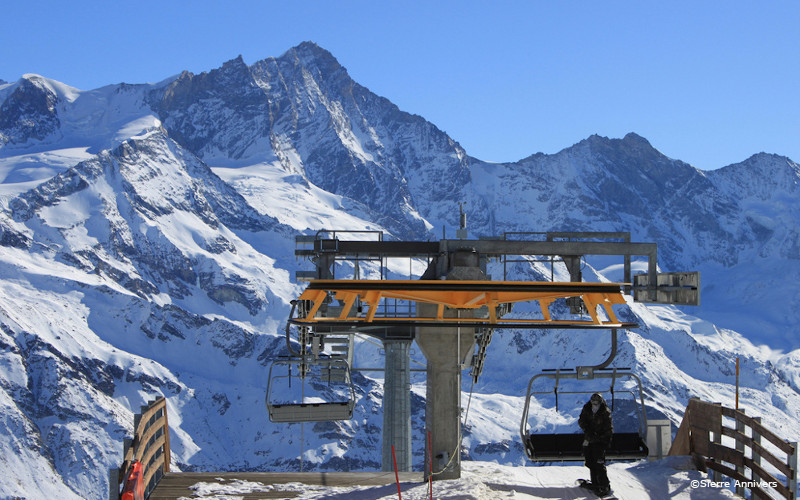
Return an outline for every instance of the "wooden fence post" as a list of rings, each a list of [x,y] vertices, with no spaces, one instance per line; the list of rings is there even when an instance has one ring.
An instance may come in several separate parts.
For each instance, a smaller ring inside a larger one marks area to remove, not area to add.
[[[722,438],[721,428],[722,426],[722,415],[721,410],[718,416],[719,421],[718,424],[719,430],[715,431],[709,431],[710,438],[710,442],[721,446]],[[714,469],[712,473],[712,477],[715,482],[722,482],[722,475],[720,471]],[[714,402],[712,405],[720,407],[723,404]]]
[[[752,437],[754,445],[756,445],[760,448],[762,444],[761,434],[754,425],[752,428]],[[754,450],[752,452],[752,458],[753,462],[756,466],[761,467],[762,463],[761,455]],[[754,483],[760,479],[757,475],[755,471],[751,469],[751,479]],[[762,421],[762,417],[753,417],[753,420],[755,423],[760,425]]]
[[[798,492],[797,490],[798,486],[798,481],[797,477],[798,473],[798,464],[800,456],[800,450],[798,447],[798,442],[789,443],[794,447],[794,452],[788,456],[788,465],[792,472],[792,477],[787,480],[790,492],[790,498],[797,498]]]
[[[745,436],[746,436],[746,426],[744,422],[737,417],[735,420],[735,430]],[[745,450],[745,443],[737,436],[735,439],[735,449],[743,454]],[[745,491],[744,486],[737,485],[735,489],[737,495],[744,497]],[[738,473],[744,475],[744,471],[745,467],[742,465],[737,465],[736,470]],[[737,409],[737,411],[743,415],[745,415],[745,411],[742,409]],[[738,393],[737,395],[737,405],[738,403]],[[738,367],[738,358],[737,360],[737,369]],[[752,470],[751,472],[751,478],[752,476]]]

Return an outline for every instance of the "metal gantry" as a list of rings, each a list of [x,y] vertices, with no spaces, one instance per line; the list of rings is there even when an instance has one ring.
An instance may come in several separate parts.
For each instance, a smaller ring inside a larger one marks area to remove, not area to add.
[[[386,471],[388,451],[392,447],[403,450],[398,460],[399,470],[410,470],[409,346],[416,340],[427,360],[426,429],[434,433],[432,455],[426,453],[426,475],[433,460],[443,469],[433,473],[442,479],[460,477],[460,433],[453,430],[460,427],[460,372],[473,350],[471,375],[475,381],[484,369],[487,349],[496,328],[612,330],[614,343],[609,362],[590,371],[600,378],[616,352],[616,329],[638,326],[618,319],[613,307],[625,303],[624,293],[632,293],[636,302],[699,304],[699,273],[657,273],[656,244],[631,242],[629,233],[586,232],[508,233],[502,237],[467,240],[465,229],[458,234],[463,239],[432,241],[387,241],[379,231],[321,231],[314,235],[297,237],[296,256],[310,259],[316,267],[313,271],[299,271],[296,278],[309,284],[298,298],[287,326],[287,345],[293,357],[294,375],[304,383],[314,366],[330,363],[324,350],[328,340],[362,334],[382,341],[387,355],[385,361],[383,458]],[[347,418],[352,414],[354,391],[343,401],[301,401],[293,407],[271,404],[270,415],[273,421],[304,421]],[[570,275],[570,282],[508,281],[506,263],[525,261],[563,262]],[[583,283],[580,268],[585,257],[591,255],[618,256],[623,258],[623,283]],[[389,280],[388,259],[409,259],[409,279],[413,262],[422,263],[425,270],[418,279]],[[512,315],[513,305],[522,302],[538,302],[541,317]],[[503,261],[503,281],[492,281],[485,271],[490,260]],[[555,318],[550,304],[565,298],[572,316]],[[632,257],[647,259],[647,273],[632,277]],[[363,280],[359,269],[368,264],[379,279]],[[337,276],[337,265],[353,266],[346,279]],[[531,447],[531,435],[525,436],[524,422],[520,428],[527,447]],[[611,370],[612,381],[624,374]],[[352,385],[348,362],[347,381]]]

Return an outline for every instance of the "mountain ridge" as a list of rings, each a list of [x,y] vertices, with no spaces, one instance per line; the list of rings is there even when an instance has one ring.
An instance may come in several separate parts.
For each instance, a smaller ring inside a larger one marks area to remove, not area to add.
[[[284,321],[301,288],[289,277],[303,265],[294,259],[294,235],[328,229],[381,230],[386,238],[430,240],[458,225],[459,202],[465,202],[471,237],[549,230],[630,231],[635,241],[656,241],[663,271],[701,269],[703,305],[697,309],[629,304],[618,313],[643,327],[623,334],[618,358],[643,376],[648,407],[677,423],[689,397],[733,400],[733,356],[742,356],[742,402],[784,437],[798,438],[791,424],[800,416],[798,324],[790,312],[800,307],[800,296],[785,284],[800,278],[797,229],[800,168],[788,158],[763,153],[716,171],[703,171],[659,153],[646,139],[632,132],[619,140],[594,135],[553,155],[538,154],[510,163],[487,163],[471,157],[457,142],[422,117],[408,113],[354,81],[331,53],[308,41],[280,55],[247,65],[240,56],[198,76],[185,71],[158,84],[114,85],[84,92],[41,78],[31,106],[11,95],[23,84],[0,91],[0,235],[0,360],[5,368],[0,383],[0,457],[22,456],[0,481],[0,492],[13,496],[52,495],[99,498],[106,495],[107,468],[119,465],[122,439],[130,433],[131,414],[152,395],[167,396],[175,469],[297,470],[303,447],[306,471],[380,468],[381,378],[358,374],[356,419],[313,425],[302,445],[292,426],[267,423],[263,400],[265,375],[270,360],[285,353]],[[487,369],[474,393],[473,419],[465,428],[465,456],[518,464],[524,455],[518,436],[519,386],[532,366],[567,367],[609,355],[608,339],[560,332],[496,334],[487,358]],[[569,279],[562,264],[516,263],[508,271],[516,280]],[[422,464],[424,380],[412,380],[414,464]],[[621,281],[618,266],[589,257],[582,263],[587,279]],[[361,366],[380,366],[381,354],[361,340],[355,353]],[[544,407],[533,423],[546,429],[552,416]],[[404,278],[411,270],[390,267],[390,275]],[[364,263],[364,276],[378,271]],[[489,272],[506,273],[498,264]]]

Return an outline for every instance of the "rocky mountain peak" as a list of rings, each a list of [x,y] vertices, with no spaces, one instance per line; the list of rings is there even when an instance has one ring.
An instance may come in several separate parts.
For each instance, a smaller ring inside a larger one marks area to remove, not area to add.
[[[788,158],[780,155],[761,152],[753,155],[740,164],[742,167],[747,169],[756,175],[793,179],[796,185],[798,179],[800,179],[800,165]]]
[[[278,66],[282,68],[292,68],[291,73],[295,75],[307,75],[312,77],[315,83],[326,90],[340,92],[340,89],[349,89],[356,85],[350,77],[347,71],[331,53],[313,42],[306,41],[291,49],[275,60]],[[257,63],[253,67],[262,65]]]
[[[741,198],[753,198],[761,200],[768,200],[780,195],[785,196],[800,197],[800,165],[786,157],[774,154],[758,153],[739,163],[733,164],[714,171],[708,172],[709,177],[731,190],[736,190]]]
[[[8,143],[15,144],[21,144],[26,142],[30,139],[42,140],[57,130],[60,124],[57,114],[56,105],[58,101],[58,96],[39,75],[26,74],[17,82],[16,87],[0,105],[0,147]]]
[[[622,154],[638,157],[644,159],[664,159],[668,160],[668,158],[654,148],[648,140],[634,132],[630,132],[621,139],[611,138],[606,137],[595,134],[580,142],[577,146],[590,147],[595,153],[603,153],[616,156]]]
[[[226,62],[217,70],[210,72],[210,74],[213,74],[215,83],[226,85],[238,85],[236,84],[252,85],[252,77],[250,74],[249,68],[240,55]]]
[[[633,145],[638,145],[644,147],[652,147],[649,141],[645,138],[639,135],[634,132],[628,132],[621,141]]]
[[[668,194],[664,190],[669,187],[674,188],[700,176],[700,172],[687,163],[669,158],[651,145],[649,141],[635,133],[628,133],[623,139],[615,139],[594,135],[561,152],[577,160],[580,165],[582,174],[591,177],[605,177],[610,175],[628,190],[644,192],[654,191],[650,194],[660,198]]]
[[[291,54],[307,64],[313,64],[330,68],[331,66],[340,67],[338,60],[334,57],[332,53],[311,41],[305,41],[287,51],[287,54]]]
[[[253,85],[253,80],[248,67],[240,56],[226,62],[219,68],[196,75],[187,71],[182,72],[178,78],[163,89],[155,89],[151,95],[151,101],[162,110],[171,110],[184,109],[204,98],[227,96],[239,94]]]

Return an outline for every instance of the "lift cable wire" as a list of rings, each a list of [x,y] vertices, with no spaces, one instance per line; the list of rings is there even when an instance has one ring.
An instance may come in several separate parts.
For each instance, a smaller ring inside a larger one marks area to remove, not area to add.
[[[304,472],[304,424],[305,423],[301,422],[300,445],[300,472]],[[303,377],[301,385],[301,402],[304,401],[305,377]]]

